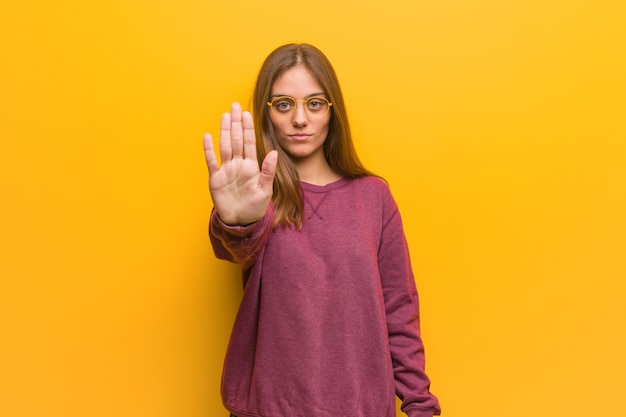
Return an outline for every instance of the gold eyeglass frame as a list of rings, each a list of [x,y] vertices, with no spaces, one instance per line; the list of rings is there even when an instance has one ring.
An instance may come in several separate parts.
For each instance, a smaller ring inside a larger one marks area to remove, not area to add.
[[[326,97],[320,96],[314,96],[304,99],[298,100],[290,96],[277,96],[270,101],[266,102],[270,109],[274,109],[274,102],[281,99],[288,99],[294,101],[294,106],[290,113],[282,113],[278,110],[274,110],[276,114],[283,116],[284,115],[290,114],[290,115],[295,113],[299,102],[304,103],[304,108],[308,115],[313,114],[320,117],[324,116],[330,112],[330,108],[334,105]],[[327,101],[328,105],[326,112],[322,114],[310,112],[305,104],[314,99]]]

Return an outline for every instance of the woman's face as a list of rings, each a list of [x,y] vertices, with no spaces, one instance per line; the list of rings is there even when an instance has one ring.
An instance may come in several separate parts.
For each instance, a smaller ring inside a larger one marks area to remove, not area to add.
[[[323,90],[310,73],[304,66],[295,66],[282,74],[272,85],[270,101],[283,96],[295,99],[295,109],[293,109],[293,101],[279,99],[274,101],[270,111],[270,119],[272,123],[281,147],[296,163],[304,160],[325,162],[323,146],[328,134],[331,108],[323,99],[327,98]],[[306,99],[311,99],[306,103]]]

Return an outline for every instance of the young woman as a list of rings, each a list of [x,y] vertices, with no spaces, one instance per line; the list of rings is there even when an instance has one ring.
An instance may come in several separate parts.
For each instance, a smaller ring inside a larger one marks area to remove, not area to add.
[[[424,371],[424,351],[419,328],[418,298],[400,215],[387,184],[364,168],[354,150],[341,90],[331,64],[321,51],[308,44],[291,44],[277,48],[266,59],[260,71],[254,93],[254,119],[236,103],[222,116],[219,146],[222,164],[218,164],[210,134],[205,136],[204,144],[209,173],[209,186],[214,206],[210,222],[210,237],[216,257],[241,264],[245,289],[231,336],[223,370],[222,395],[225,407],[237,417],[395,417],[395,394],[402,400],[402,409],[409,417],[429,417],[440,414],[439,402],[429,391],[430,382]]]

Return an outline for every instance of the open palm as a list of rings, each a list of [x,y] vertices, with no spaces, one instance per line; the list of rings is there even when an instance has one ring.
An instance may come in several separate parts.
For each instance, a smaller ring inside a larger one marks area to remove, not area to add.
[[[221,167],[218,163],[211,136],[207,133],[204,137],[204,147],[206,160],[209,171],[209,186],[215,209],[223,222],[230,225],[245,225],[253,223],[264,216],[272,196],[274,175],[276,170],[277,156],[276,151],[272,151],[266,156],[260,170],[257,159],[254,127],[252,117],[249,112],[243,112],[239,103],[232,103],[231,112],[223,115],[221,120],[220,137],[220,145]]]

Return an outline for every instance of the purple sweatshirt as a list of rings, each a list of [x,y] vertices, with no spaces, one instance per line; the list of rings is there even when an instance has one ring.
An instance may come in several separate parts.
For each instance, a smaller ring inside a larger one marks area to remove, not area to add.
[[[402,410],[411,417],[428,417],[441,414],[437,399],[429,391],[430,382],[424,371],[424,351],[419,328],[418,298],[399,212],[387,185],[377,177],[368,177],[354,180],[342,179],[325,186],[300,183],[304,199],[304,218],[302,230],[284,226],[272,231],[274,210],[271,203],[264,218],[246,227],[226,226],[213,211],[211,219],[210,236],[216,256],[242,265],[245,289],[235,322],[225,360],[222,384],[222,396],[226,409],[239,417],[395,417],[395,394],[402,400]]]

